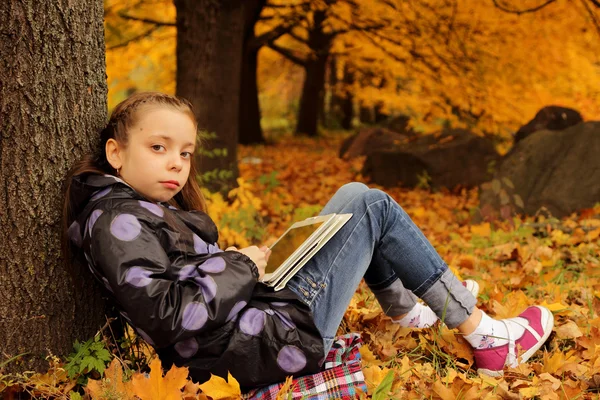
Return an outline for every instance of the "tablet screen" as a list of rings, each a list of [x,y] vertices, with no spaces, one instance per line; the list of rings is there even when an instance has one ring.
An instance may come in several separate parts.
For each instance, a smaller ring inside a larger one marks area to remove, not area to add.
[[[322,222],[318,222],[313,224],[303,226],[291,229],[277,242],[270,248],[272,252],[269,258],[265,273],[273,273],[297,248],[313,233],[324,223]]]

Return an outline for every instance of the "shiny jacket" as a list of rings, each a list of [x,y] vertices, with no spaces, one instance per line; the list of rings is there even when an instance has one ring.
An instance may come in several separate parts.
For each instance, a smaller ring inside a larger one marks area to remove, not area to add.
[[[120,179],[110,175],[81,175],[73,178],[70,202],[77,216],[68,231],[77,258],[88,264],[93,274],[107,290],[123,316],[147,342],[154,346],[166,368],[172,364],[189,367],[191,379],[202,382],[210,378],[210,373],[226,377],[229,370],[245,389],[284,380],[287,375],[300,376],[318,371],[323,360],[323,342],[314,324],[310,310],[294,293],[286,289],[276,292],[257,281],[258,271],[251,259],[237,251],[223,251],[217,246],[218,232],[213,221],[204,212],[179,210],[166,204],[148,201]]]

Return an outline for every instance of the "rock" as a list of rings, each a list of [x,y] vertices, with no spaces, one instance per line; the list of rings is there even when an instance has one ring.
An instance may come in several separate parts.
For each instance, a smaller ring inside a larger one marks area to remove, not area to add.
[[[340,158],[349,159],[364,155],[367,155],[376,150],[391,148],[394,144],[406,141],[409,137],[384,128],[376,127],[372,127],[370,128],[363,128],[356,134],[343,141],[340,148]]]
[[[532,215],[544,206],[554,217],[564,217],[580,209],[593,207],[600,199],[600,122],[594,122],[584,122],[561,131],[553,131],[547,130],[530,136],[519,142],[500,164],[492,181],[481,186],[480,195],[480,209],[483,219],[493,219],[499,216],[507,218],[516,212]]]
[[[535,132],[541,130],[563,130],[569,127],[577,124],[583,121],[583,119],[579,112],[573,109],[559,106],[552,105],[541,108],[532,120],[518,130],[515,135],[514,140],[515,144]]]
[[[377,150],[368,155],[363,170],[363,174],[370,176],[372,181],[383,186],[393,186],[400,183],[404,186],[412,187],[425,183],[434,188],[444,187],[453,188],[458,185],[469,187],[476,186],[492,178],[487,172],[490,163],[498,161],[500,156],[489,139],[475,135],[465,130],[459,129],[452,129],[436,134],[417,137],[410,141],[395,145],[387,149]]]
[[[409,125],[410,117],[406,115],[396,115],[384,121],[379,125],[382,127],[388,129],[394,132],[410,136],[413,136],[415,133]]]

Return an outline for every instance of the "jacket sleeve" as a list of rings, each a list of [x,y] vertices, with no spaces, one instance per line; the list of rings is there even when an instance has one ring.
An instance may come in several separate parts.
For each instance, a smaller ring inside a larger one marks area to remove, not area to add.
[[[190,337],[215,330],[234,317],[249,301],[258,277],[258,271],[254,263],[242,253],[230,251],[199,255],[188,259],[178,268],[172,266],[169,258],[152,227],[148,222],[131,214],[106,211],[93,223],[89,243],[92,262],[103,273],[114,296],[132,324],[157,347],[165,347]]]

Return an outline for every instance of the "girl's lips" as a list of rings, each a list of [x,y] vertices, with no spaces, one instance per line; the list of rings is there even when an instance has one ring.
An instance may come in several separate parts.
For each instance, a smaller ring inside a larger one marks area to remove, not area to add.
[[[161,182],[164,186],[170,189],[176,189],[180,186],[179,185],[172,181],[168,181],[164,182]]]

